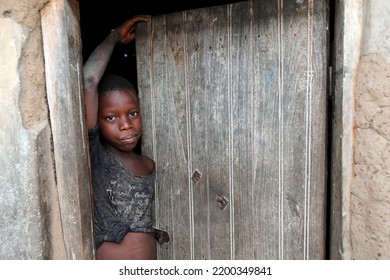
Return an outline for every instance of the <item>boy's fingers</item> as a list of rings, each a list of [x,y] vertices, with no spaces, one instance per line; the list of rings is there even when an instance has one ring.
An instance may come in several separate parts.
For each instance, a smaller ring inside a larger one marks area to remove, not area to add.
[[[149,16],[134,16],[134,17],[130,19],[130,23],[133,24],[134,24],[141,21],[145,22],[149,21],[151,17]]]
[[[138,16],[137,17],[133,17],[128,20],[131,22],[136,22],[142,20],[147,20],[147,18],[142,17]]]
[[[151,16],[149,15],[136,15],[132,17],[135,18],[140,18],[147,19],[147,20],[151,18]]]
[[[135,27],[136,23],[141,22],[147,22],[149,21],[151,17],[143,15],[138,15],[140,16],[135,16],[130,19],[129,19],[120,26],[118,27],[118,31],[122,38],[119,43],[125,44],[131,42],[135,37],[134,30],[135,32]]]

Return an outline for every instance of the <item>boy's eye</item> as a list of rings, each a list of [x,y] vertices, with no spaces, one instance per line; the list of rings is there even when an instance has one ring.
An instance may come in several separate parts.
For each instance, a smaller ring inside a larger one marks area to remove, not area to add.
[[[138,112],[131,112],[129,115],[132,117],[134,117],[138,115]]]
[[[115,117],[113,116],[108,116],[105,118],[109,121],[111,121],[115,119]]]

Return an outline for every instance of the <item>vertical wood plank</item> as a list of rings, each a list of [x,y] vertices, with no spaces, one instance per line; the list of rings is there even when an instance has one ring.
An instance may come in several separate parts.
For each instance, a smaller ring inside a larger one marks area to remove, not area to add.
[[[68,259],[94,259],[94,252],[92,230],[92,217],[90,173],[88,166],[88,151],[86,145],[87,141],[82,90],[82,73],[81,42],[79,26],[79,18],[78,1],[64,0],[62,1],[51,1],[41,10],[42,21],[45,67],[48,100],[50,112],[50,118],[53,137],[56,176],[58,188],[62,227],[66,252]]]
[[[253,20],[252,7],[250,2],[243,2],[231,5],[231,24],[232,28],[231,37],[231,75],[230,79],[231,87],[231,101],[232,113],[230,118],[232,146],[230,146],[232,158],[232,174],[231,172],[233,192],[232,196],[234,200],[233,216],[234,234],[233,242],[234,254],[234,259],[254,259],[258,236],[256,231],[257,219],[254,214],[259,207],[253,194],[256,190],[253,180],[253,160],[254,154],[253,131],[254,121],[253,117],[254,111],[254,78],[253,76],[254,58],[251,21]]]
[[[310,172],[311,187],[308,194],[308,211],[309,215],[307,220],[308,224],[307,228],[309,237],[307,241],[307,255],[308,259],[324,259],[326,251],[325,245],[326,233],[326,215],[326,198],[327,174],[326,170],[327,158],[327,120],[326,116],[327,108],[327,90],[328,56],[328,49],[329,44],[327,37],[327,9],[325,1],[314,1],[308,13],[312,18],[310,23],[312,31],[312,43],[308,51],[312,55],[309,61],[312,65],[311,98],[311,118],[309,123],[310,127],[311,143],[311,160],[309,172]]]
[[[166,152],[171,153],[166,156],[174,159],[169,162],[170,166],[166,179],[170,181],[172,190],[171,197],[173,206],[172,210],[172,229],[174,253],[174,258],[183,259],[190,259],[193,253],[192,244],[193,231],[192,230],[192,204],[190,200],[192,196],[192,191],[189,186],[190,176],[188,166],[189,156],[188,143],[189,131],[187,102],[188,94],[186,87],[186,61],[184,23],[184,13],[176,13],[166,17],[167,31],[167,41],[166,52],[167,50],[168,82],[169,89],[167,98],[161,94],[161,99],[166,99],[170,103],[166,106],[162,108],[165,112],[167,107],[174,110],[169,112],[172,121],[169,121],[168,136],[173,141],[168,141]]]
[[[196,11],[190,11],[186,12],[186,16],[185,33],[187,34],[186,43],[188,56],[187,65],[187,76],[190,77],[187,82],[187,86],[189,97],[189,102],[190,118],[189,122],[191,134],[190,145],[191,174],[197,171],[202,175],[198,182],[191,182],[191,186],[193,195],[192,199],[193,209],[193,259],[211,259],[209,230],[210,226],[209,213],[210,209],[209,192],[207,178],[207,158],[208,154],[207,145],[207,96],[205,90],[206,79],[205,70],[203,67],[204,62],[203,41],[203,37],[207,35],[203,33],[209,18],[203,18],[205,13],[202,14],[200,10]]]
[[[278,46],[279,37],[278,22],[278,1],[253,1],[253,35],[252,33],[254,64],[253,123],[252,127],[254,152],[253,156],[253,167],[254,195],[255,201],[253,211],[257,219],[254,227],[256,231],[257,239],[255,254],[255,259],[279,259],[282,251],[281,241],[283,236],[282,212],[281,208],[282,188],[281,167],[282,163],[280,149],[281,145],[280,130],[282,125],[280,116],[281,110],[281,93],[280,86],[281,82],[280,69],[280,50]]]
[[[174,177],[170,168],[174,160],[170,153],[176,152],[169,147],[171,142],[176,142],[177,137],[172,132],[175,117],[171,99],[171,95],[169,81],[167,52],[166,19],[163,15],[152,20],[152,34],[151,39],[153,43],[151,57],[151,61],[154,68],[152,76],[153,84],[153,106],[151,109],[154,115],[153,124],[154,128],[153,141],[154,159],[156,162],[156,175],[159,179],[156,183],[156,213],[160,213],[157,217],[156,225],[170,233],[172,239],[176,237],[172,234],[174,219],[173,221],[172,186],[172,180]],[[173,246],[167,246],[164,244],[160,251],[160,258],[165,259],[168,255],[173,257],[175,253]],[[170,111],[165,109],[170,107]]]
[[[317,217],[316,222],[323,224],[324,208],[313,209],[309,202],[313,203],[313,196],[322,207],[324,198],[316,194],[324,194],[324,181],[325,175],[323,171],[325,161],[324,152],[320,152],[321,143],[325,143],[325,131],[317,130],[318,134],[313,134],[313,124],[317,119],[325,124],[324,117],[326,113],[325,110],[313,111],[313,100],[319,98],[324,106],[326,91],[322,82],[327,73],[322,70],[316,73],[313,64],[313,48],[319,47],[319,42],[314,41],[313,25],[314,1],[301,2],[282,1],[284,14],[280,17],[282,38],[281,45],[283,60],[282,67],[283,83],[283,201],[284,234],[283,245],[284,249],[283,258],[288,259],[309,259],[310,239],[322,232],[311,232],[310,216]],[[323,90],[313,91],[313,77],[317,77]],[[316,182],[316,175],[312,169],[313,163],[322,163],[317,171],[321,178]],[[321,142],[316,142],[315,138],[319,138]],[[325,62],[325,56],[320,58]],[[325,28],[321,33],[325,34]],[[319,125],[320,129],[325,127]]]
[[[284,233],[283,238],[283,259],[304,259],[305,255],[304,249],[306,234],[305,230],[307,213],[305,197],[307,188],[306,160],[307,152],[306,146],[310,136],[307,133],[307,111],[308,107],[307,92],[308,75],[307,68],[307,45],[308,39],[307,8],[307,2],[295,3],[295,1],[281,1],[283,13],[279,16],[280,24],[280,48],[282,60],[282,67],[281,72],[283,81],[282,82],[282,141],[283,167],[282,171],[283,175],[283,229]]]
[[[154,42],[153,49],[149,47],[148,62],[143,59],[145,52],[138,54],[138,63],[153,66],[153,73],[148,72],[141,75],[140,88],[146,83],[153,84],[153,94],[151,99],[144,99],[141,92],[141,102],[142,110],[153,114],[152,120],[145,120],[144,125],[146,131],[153,129],[153,141],[146,141],[142,151],[153,158],[157,163],[157,175],[155,209],[157,214],[156,226],[167,231],[171,237],[171,242],[160,247],[159,258],[164,260],[168,256],[178,259],[191,259],[191,225],[190,190],[188,186],[188,169],[187,124],[185,78],[185,62],[183,16],[182,12],[167,16],[154,17],[149,29],[151,41],[142,41],[147,37],[140,35],[137,45],[150,46]],[[145,30],[140,27],[137,31],[142,34]],[[148,142],[153,142],[153,147],[147,146]],[[166,129],[159,129],[163,123]],[[153,79],[156,75],[159,79]]]
[[[137,73],[138,95],[139,97],[141,110],[143,127],[143,132],[141,141],[142,143],[142,153],[153,159],[155,158],[154,141],[154,130],[155,132],[154,124],[155,116],[153,108],[154,104],[154,86],[152,77],[153,73],[152,53],[153,41],[151,38],[152,34],[152,29],[151,22],[147,23],[138,23],[136,29],[136,38],[135,42],[137,51],[136,55],[137,69]]]
[[[218,206],[218,199],[225,199],[230,202],[229,167],[229,123],[227,102],[228,98],[228,61],[227,12],[226,5],[207,9],[199,9],[186,12],[186,27],[188,55],[188,86],[190,96],[191,126],[191,139],[192,171],[199,170],[203,177],[197,184],[193,184],[194,224],[194,259],[230,259],[230,204],[222,211]]]

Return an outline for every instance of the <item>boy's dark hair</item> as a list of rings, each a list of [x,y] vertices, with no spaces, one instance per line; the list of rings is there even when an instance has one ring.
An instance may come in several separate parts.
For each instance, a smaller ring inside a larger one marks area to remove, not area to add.
[[[124,78],[120,76],[112,74],[105,74],[99,83],[98,87],[98,91],[99,95],[104,95],[107,91],[116,90],[127,89],[134,93],[136,97],[138,95],[134,86],[131,82]]]

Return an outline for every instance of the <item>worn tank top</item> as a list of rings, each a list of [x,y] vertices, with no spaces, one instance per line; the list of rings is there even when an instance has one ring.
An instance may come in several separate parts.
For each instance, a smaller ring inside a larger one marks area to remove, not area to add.
[[[98,128],[89,130],[90,155],[91,161],[93,194],[94,206],[94,235],[96,248],[100,247],[103,241],[108,241],[120,243],[128,232],[144,232],[154,234],[152,215],[152,202],[154,191],[155,169],[149,176],[136,176],[131,172],[117,159],[113,153],[100,143]]]

